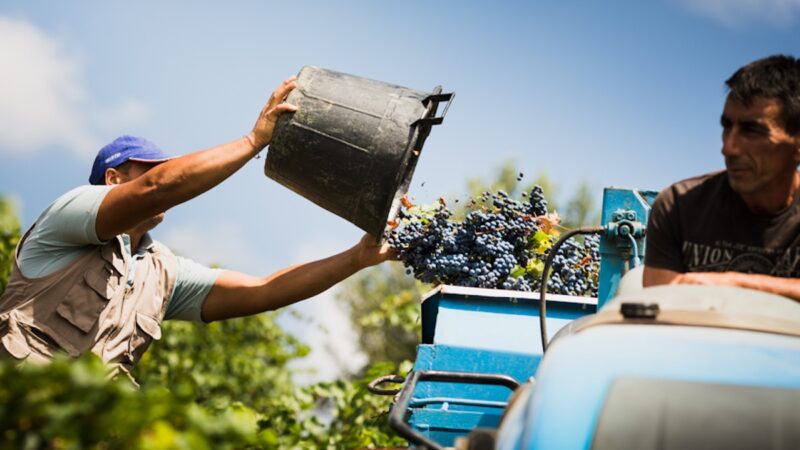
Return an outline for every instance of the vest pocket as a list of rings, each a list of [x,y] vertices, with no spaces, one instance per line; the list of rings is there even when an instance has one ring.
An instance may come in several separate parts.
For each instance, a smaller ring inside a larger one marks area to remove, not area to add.
[[[136,323],[139,328],[144,331],[145,334],[158,341],[161,337],[161,330],[159,322],[154,318],[140,312],[136,312]]]
[[[158,320],[148,315],[141,312],[136,312],[136,327],[132,337],[131,337],[128,355],[132,365],[135,365],[149,346],[152,339],[159,340],[161,337],[161,331],[160,324]]]
[[[55,310],[62,317],[85,333],[89,332],[96,324],[102,311],[113,296],[118,284],[111,277],[102,275],[94,271],[87,271],[84,276],[84,283],[78,283],[70,289],[64,299]]]
[[[0,316],[0,328],[3,328],[3,335],[0,339],[2,345],[9,354],[15,358],[21,360],[26,358],[31,352],[22,330],[20,328],[13,311]]]

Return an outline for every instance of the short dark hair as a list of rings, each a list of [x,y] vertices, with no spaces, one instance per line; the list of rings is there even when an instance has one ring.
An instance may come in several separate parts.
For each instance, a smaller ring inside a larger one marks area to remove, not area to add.
[[[781,109],[780,117],[787,132],[793,135],[800,132],[800,59],[785,55],[774,55],[753,62],[740,68],[725,82],[729,90],[730,96],[748,106],[757,97],[775,98],[780,103]]]

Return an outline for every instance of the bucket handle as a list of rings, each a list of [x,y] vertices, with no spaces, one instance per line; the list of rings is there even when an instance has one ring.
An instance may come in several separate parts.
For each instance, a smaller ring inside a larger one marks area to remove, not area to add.
[[[422,103],[435,113],[438,108],[439,103],[443,102],[447,102],[441,116],[428,117],[424,117],[417,120],[412,125],[424,124],[429,126],[443,123],[444,118],[455,96],[455,92],[447,93],[441,93],[441,86],[437,86],[434,90],[434,93],[425,98]],[[430,105],[431,101],[433,103],[432,108]]]
[[[421,149],[431,130],[433,125],[441,124],[455,96],[455,92],[447,93],[442,93],[442,86],[436,86],[431,94],[421,101],[426,108],[425,112],[421,118],[412,123],[412,130],[416,130],[417,137],[413,147],[417,152]],[[444,101],[448,102],[440,117],[435,116],[437,112],[439,103]]]

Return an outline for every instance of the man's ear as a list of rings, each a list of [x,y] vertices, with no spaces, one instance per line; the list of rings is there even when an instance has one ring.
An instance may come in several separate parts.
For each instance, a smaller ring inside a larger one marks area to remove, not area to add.
[[[120,172],[114,168],[107,168],[105,174],[105,185],[114,185],[123,183],[124,181]]]

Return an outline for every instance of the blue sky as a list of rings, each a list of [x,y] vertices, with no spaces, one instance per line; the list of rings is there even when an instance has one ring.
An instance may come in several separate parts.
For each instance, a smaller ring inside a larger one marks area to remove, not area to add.
[[[151,1],[129,2],[2,2],[0,12],[0,193],[17,198],[26,227],[55,197],[86,180],[95,151],[121,133],[144,135],[175,155],[233,140],[247,132],[271,90],[307,63],[426,91],[439,84],[458,94],[443,125],[435,129],[425,145],[410,192],[421,201],[463,194],[467,177],[489,177],[505,161],[513,158],[527,175],[546,171],[567,193],[584,179],[600,193],[604,185],[660,189],[679,179],[722,168],[718,120],[725,94],[723,82],[738,66],[773,53],[800,54],[800,0],[722,0],[430,2],[267,2]],[[251,273],[267,273],[288,264],[342,250],[359,239],[360,230],[264,177],[262,159],[253,161],[218,188],[170,211],[154,235],[176,250],[203,263],[215,262]],[[335,309],[327,295],[303,307],[310,310]],[[326,323],[335,332],[344,325]]]

